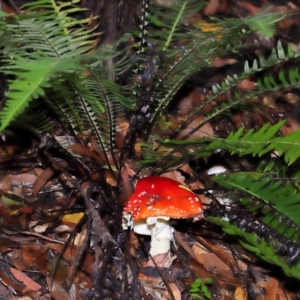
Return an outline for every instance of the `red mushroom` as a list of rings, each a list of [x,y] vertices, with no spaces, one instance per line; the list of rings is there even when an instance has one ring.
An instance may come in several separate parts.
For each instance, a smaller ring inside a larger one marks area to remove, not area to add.
[[[170,248],[170,243],[173,239],[173,229],[169,224],[169,219],[193,218],[195,220],[200,220],[202,217],[202,204],[199,197],[195,194],[187,187],[171,179],[162,177],[152,176],[151,177],[143,178],[138,181],[134,192],[124,207],[124,219],[123,228],[133,227],[134,231],[140,234],[151,235],[151,245],[150,254],[153,256],[168,252]]]

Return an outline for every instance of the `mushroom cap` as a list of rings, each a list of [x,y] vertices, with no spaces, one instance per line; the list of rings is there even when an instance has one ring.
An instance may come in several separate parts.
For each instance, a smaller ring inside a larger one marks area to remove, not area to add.
[[[201,215],[203,210],[200,198],[187,187],[174,180],[167,178],[155,176],[143,178],[137,182],[135,191],[129,199],[124,208],[124,212],[130,212],[134,221],[144,220],[150,217],[154,217],[163,216],[176,219],[187,218],[192,218]]]

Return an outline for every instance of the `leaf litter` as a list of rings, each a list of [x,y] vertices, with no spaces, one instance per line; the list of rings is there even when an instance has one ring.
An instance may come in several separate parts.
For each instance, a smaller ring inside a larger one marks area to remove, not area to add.
[[[191,299],[189,288],[197,278],[204,280],[211,277],[212,281],[208,286],[213,299],[265,299],[296,299],[299,292],[274,270],[243,249],[236,240],[227,237],[216,227],[206,221],[193,223],[180,220],[175,226],[175,240],[172,250],[176,257],[171,267],[165,268],[166,258],[161,257],[161,266],[146,265],[150,244],[149,238],[121,230],[122,205],[132,191],[131,181],[138,171],[134,162],[128,161],[122,178],[125,194],[118,195],[116,191],[120,186],[111,173],[101,167],[105,162],[101,154],[88,144],[84,145],[67,136],[58,139],[60,144],[67,141],[67,146],[55,149],[44,149],[28,138],[25,144],[20,143],[18,134],[4,139],[0,146],[1,175],[0,188],[0,242],[1,255],[0,266],[0,294],[5,299],[120,299]],[[257,104],[263,103],[261,114],[255,115],[236,110],[233,117],[212,119],[199,128],[199,123],[205,118],[200,113],[179,133],[179,139],[186,135],[197,139],[206,136],[224,136],[242,126],[248,129],[257,128],[267,121],[275,122],[286,112],[288,121],[282,130],[283,135],[299,129],[298,96],[292,90],[284,94],[278,93],[276,99],[282,98],[284,103],[274,100],[274,96],[265,95],[252,101]],[[188,114],[194,105],[202,102],[213,83],[222,81],[238,63],[238,58],[216,58],[211,74],[200,72],[193,84],[200,88],[182,97],[174,106],[168,117],[163,120],[160,135],[174,133],[180,124],[178,120]],[[270,5],[267,1],[258,1],[263,5],[257,6],[255,1],[209,1],[202,11],[204,15],[229,17],[234,14],[242,18],[262,11]],[[207,189],[213,184],[207,173],[208,168],[218,162],[215,158],[208,158],[207,162],[199,167],[202,176],[196,177],[190,165],[180,165],[162,176],[177,180],[195,190]],[[287,29],[297,23],[297,18],[279,22],[277,33],[294,44],[296,37]],[[282,6],[273,1],[276,5],[271,9],[288,12],[292,9],[299,11],[299,5],[289,2]],[[221,157],[222,162],[226,162],[228,168],[242,168],[252,160],[232,162],[227,157]],[[254,89],[253,80],[245,79],[237,86],[241,91]],[[118,124],[124,136],[129,123],[120,116]],[[220,97],[203,110],[218,106],[224,99]],[[206,30],[218,31],[215,27],[206,25],[201,21]],[[209,196],[204,203],[209,206]]]

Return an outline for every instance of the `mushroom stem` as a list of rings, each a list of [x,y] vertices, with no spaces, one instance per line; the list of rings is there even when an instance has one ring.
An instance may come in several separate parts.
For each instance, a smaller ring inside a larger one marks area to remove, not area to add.
[[[167,253],[170,251],[170,242],[173,241],[173,229],[169,224],[169,218],[165,217],[151,217],[147,219],[147,224],[150,228],[151,232],[151,242],[150,253],[153,257],[160,254]]]

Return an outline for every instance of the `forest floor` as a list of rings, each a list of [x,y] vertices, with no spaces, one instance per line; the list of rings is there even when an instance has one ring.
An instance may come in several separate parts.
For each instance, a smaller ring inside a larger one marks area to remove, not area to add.
[[[105,203],[93,201],[94,186],[92,182],[77,177],[75,170],[84,168],[82,164],[66,157],[62,160],[58,150],[45,147],[46,136],[37,141],[35,136],[25,136],[21,130],[1,135],[0,148],[0,300],[17,299],[57,299],[61,300],[76,299],[202,299],[243,300],[250,299],[263,300],[300,299],[300,281],[289,279],[279,269],[264,262],[245,250],[236,239],[227,236],[217,227],[204,220],[194,223],[181,220],[175,226],[175,241],[171,250],[176,257],[169,267],[157,268],[151,264],[145,268],[150,239],[128,231],[115,232],[115,223],[121,224],[122,198],[118,208],[108,217],[110,210]],[[243,126],[247,129],[257,129],[267,122],[275,123],[282,119],[287,119],[281,134],[289,134],[300,127],[300,92],[292,90],[284,93],[279,92],[256,99],[261,111],[256,115],[237,110],[233,116],[217,119],[207,124],[194,133],[193,138],[208,136],[226,137],[231,132]],[[274,37],[266,38],[257,34],[257,39],[264,39],[264,46],[270,50],[281,40],[296,47],[300,41],[300,1],[261,0],[229,1],[209,1],[201,15],[244,18],[267,10],[296,14],[279,22]],[[211,90],[213,84],[223,80],[226,76],[243,72],[245,57],[251,59],[257,54],[249,50],[234,57],[216,59],[212,67],[196,74],[191,80],[193,88],[174,104],[181,114],[201,101],[206,89]],[[182,175],[192,176],[191,164],[182,165],[179,169],[163,175],[189,185],[192,189],[201,187],[206,190],[210,188],[211,178],[206,172],[216,165],[228,169],[237,169],[258,163],[254,158],[234,159],[216,155],[201,163],[202,182],[187,182]],[[73,143],[73,149],[82,160],[90,162],[98,159],[88,145],[83,146]],[[249,78],[239,84],[239,89],[253,89],[253,82]],[[115,190],[116,182],[107,175],[106,180]],[[134,176],[134,168],[128,164],[126,173]],[[93,242],[99,238],[106,245],[105,249]],[[211,199],[202,195],[204,206],[208,206]],[[208,25],[206,30],[217,30]],[[130,285],[124,281],[124,276],[128,278]],[[200,18],[194,22],[205,22]],[[66,138],[72,143],[71,136]]]

